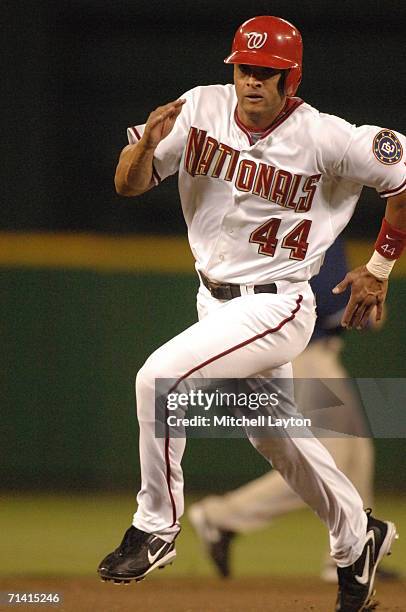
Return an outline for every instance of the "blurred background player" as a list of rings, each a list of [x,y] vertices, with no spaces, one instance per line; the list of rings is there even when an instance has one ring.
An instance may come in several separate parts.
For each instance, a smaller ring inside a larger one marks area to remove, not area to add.
[[[310,343],[302,354],[293,361],[293,370],[295,378],[308,380],[296,387],[298,406],[309,408],[316,407],[321,386],[316,382],[312,385],[308,379],[334,379],[334,390],[347,408],[345,430],[357,435],[353,437],[338,434],[334,437],[323,437],[322,441],[332,455],[337,465],[350,479],[356,487],[366,507],[373,506],[374,447],[368,431],[363,410],[341,359],[343,344],[343,329],[340,323],[348,298],[347,293],[333,295],[331,290],[348,272],[343,239],[339,237],[327,252],[324,263],[319,274],[310,282],[316,296],[318,317]],[[217,570],[224,578],[231,574],[230,562],[231,542],[236,535],[246,533],[266,527],[271,521],[292,511],[306,507],[305,503],[287,484],[278,472],[275,470],[235,490],[220,496],[208,496],[189,508],[189,517]],[[321,570],[321,578],[328,582],[337,582],[336,566],[327,548]],[[395,579],[400,578],[396,572],[379,568],[378,573],[381,579]],[[371,315],[369,328],[380,326]]]

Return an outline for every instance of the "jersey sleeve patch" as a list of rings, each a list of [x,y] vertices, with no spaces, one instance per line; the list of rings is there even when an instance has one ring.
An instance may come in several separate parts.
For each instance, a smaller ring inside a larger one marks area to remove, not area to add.
[[[403,153],[403,148],[401,143],[395,134],[389,130],[381,130],[375,137],[373,143],[373,153],[378,161],[386,165],[392,165],[397,163],[402,159]]]

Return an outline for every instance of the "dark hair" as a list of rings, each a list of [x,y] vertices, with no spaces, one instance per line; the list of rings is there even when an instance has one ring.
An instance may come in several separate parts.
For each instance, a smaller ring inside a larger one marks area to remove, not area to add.
[[[281,96],[284,96],[285,94],[285,84],[288,71],[286,70],[281,70],[280,75],[281,73],[281,76],[278,82],[278,91]]]

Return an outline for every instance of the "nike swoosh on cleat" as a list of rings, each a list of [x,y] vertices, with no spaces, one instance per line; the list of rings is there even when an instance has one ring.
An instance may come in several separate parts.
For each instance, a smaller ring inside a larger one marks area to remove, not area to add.
[[[166,542],[155,554],[151,555],[150,551],[148,549],[148,560],[150,564],[153,564],[156,560],[165,547],[166,546]]]
[[[361,576],[355,574],[355,578],[358,583],[362,585],[367,585],[369,578],[369,565],[371,549],[373,549],[374,545],[374,532],[370,531],[367,536],[366,545],[368,545],[365,560],[363,571]],[[369,542],[371,542],[371,546],[369,546]]]
[[[356,579],[358,583],[363,585],[367,584],[369,576],[369,565],[370,547],[368,546],[367,552],[366,554],[365,563],[362,575],[360,576],[356,575],[355,578]]]

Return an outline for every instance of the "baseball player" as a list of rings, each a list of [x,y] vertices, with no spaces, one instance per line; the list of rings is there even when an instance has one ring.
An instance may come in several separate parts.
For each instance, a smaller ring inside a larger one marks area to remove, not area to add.
[[[337,465],[357,488],[365,507],[372,506],[373,490],[374,449],[367,427],[361,406],[340,358],[343,344],[341,320],[347,301],[347,294],[332,295],[331,290],[348,272],[343,240],[339,237],[328,250],[320,273],[311,280],[311,285],[316,298],[318,316],[311,339],[304,352],[295,359],[292,365],[294,377],[308,380],[297,388],[296,401],[302,410],[306,407],[313,411],[320,402],[320,378],[327,385],[326,379],[334,379],[332,391],[348,409],[343,417],[338,411],[339,424],[349,435],[332,435],[321,440],[333,457]],[[264,527],[277,518],[305,506],[304,502],[287,484],[276,470],[263,476],[224,495],[207,497],[189,507],[189,517],[203,544],[220,575],[227,578],[230,574],[230,546],[236,534],[247,533]],[[337,582],[337,573],[335,563],[328,554],[324,559],[321,576],[326,582]],[[397,579],[397,573],[379,568],[379,576],[386,579]],[[375,325],[372,313],[370,327]]]
[[[321,113],[295,96],[302,74],[302,42],[298,29],[282,19],[264,15],[245,22],[236,32],[231,55],[224,61],[234,65],[234,84],[196,87],[178,99],[152,111],[144,125],[128,128],[129,145],[122,150],[114,178],[118,194],[136,197],[178,171],[179,191],[190,243],[200,281],[197,299],[199,321],[156,350],[137,373],[136,392],[142,482],[136,514],[119,547],[100,563],[98,571],[102,579],[120,581],[139,580],[158,567],[171,563],[175,556],[175,542],[183,509],[183,481],[181,463],[186,439],[155,436],[155,379],[174,379],[169,394],[188,387],[188,379],[249,378],[271,373],[274,378],[291,378],[291,361],[306,348],[315,324],[315,301],[308,280],[319,271],[325,252],[350,219],[364,184],[375,188],[387,202],[385,217],[370,261],[349,273],[333,291],[339,293],[351,286],[351,296],[341,322],[346,327],[363,328],[374,306],[380,319],[387,290],[389,273],[406,243],[406,197],[405,138],[395,131],[372,126],[354,127],[342,119]],[[337,468],[326,448],[314,437],[296,437],[287,430],[269,439],[248,433],[251,443],[279,472],[293,490],[316,512],[329,529],[331,554],[337,564],[339,584],[336,612],[365,610],[371,600],[376,569],[383,557],[389,553],[397,532],[394,523],[377,519],[364,511],[361,498],[347,477]]]

